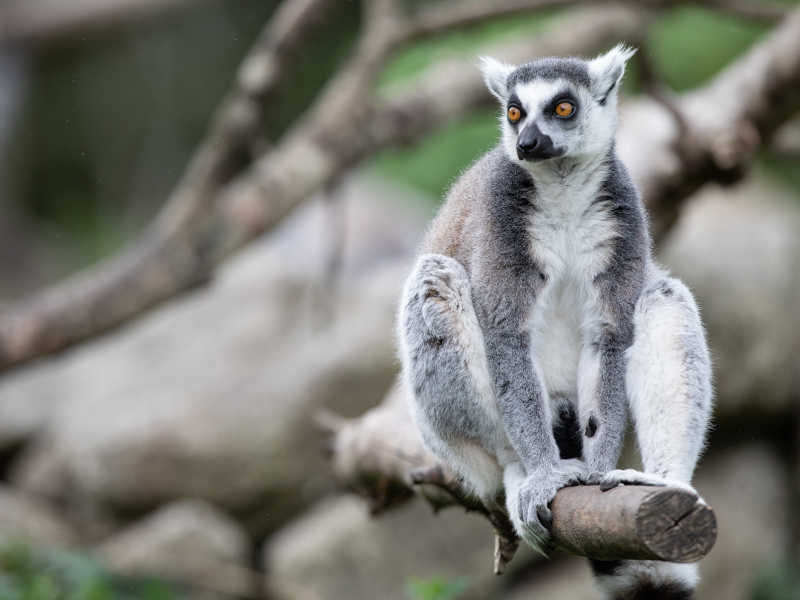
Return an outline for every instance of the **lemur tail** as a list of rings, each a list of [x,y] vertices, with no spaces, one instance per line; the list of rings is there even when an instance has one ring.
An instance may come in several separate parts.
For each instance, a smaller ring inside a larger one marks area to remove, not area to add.
[[[590,564],[595,576],[597,584],[608,600],[696,600],[695,589],[699,579],[697,564],[681,564],[656,561],[599,561],[590,559]]]

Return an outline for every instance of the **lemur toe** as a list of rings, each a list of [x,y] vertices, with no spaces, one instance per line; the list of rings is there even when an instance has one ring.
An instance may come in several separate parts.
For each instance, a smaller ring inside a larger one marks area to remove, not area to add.
[[[587,475],[585,481],[585,485],[599,485],[603,477],[601,473],[597,472],[592,472]]]
[[[547,506],[538,506],[536,509],[538,519],[547,529],[553,524],[553,518],[552,513]]]
[[[602,477],[599,483],[601,491],[607,491],[621,485],[638,485],[664,487],[671,487],[681,489],[697,496],[698,500],[704,504],[705,502],[693,487],[685,482],[674,479],[664,478],[657,475],[645,473],[631,469],[611,471]]]

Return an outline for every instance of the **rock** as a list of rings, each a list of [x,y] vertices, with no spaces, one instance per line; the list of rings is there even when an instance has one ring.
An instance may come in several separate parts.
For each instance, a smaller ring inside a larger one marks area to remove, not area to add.
[[[556,556],[551,562],[539,564],[516,583],[509,592],[499,597],[503,600],[529,600],[533,598],[545,598],[549,600],[602,600],[602,594],[594,587],[592,574],[587,559],[571,556]]]
[[[198,499],[175,500],[109,538],[99,548],[102,556],[114,570],[131,575],[154,576],[181,583],[187,583],[208,591],[227,593],[249,597],[258,584],[257,575],[249,569],[252,553],[252,542],[246,532],[232,517],[213,505]]]
[[[715,511],[719,530],[717,542],[707,557],[700,562],[701,583],[697,596],[707,600],[746,600],[751,598],[751,588],[754,576],[761,567],[784,556],[790,540],[791,491],[787,471],[778,455],[768,446],[753,442],[727,451],[720,448],[703,463],[696,479],[697,489]]]
[[[484,518],[454,508],[445,510],[434,516],[429,507],[416,500],[372,518],[364,501],[351,495],[323,502],[307,514],[291,523],[269,538],[263,552],[263,565],[269,580],[310,597],[320,597],[329,600],[407,600],[407,584],[414,578],[428,579],[438,577],[450,580],[467,577],[472,586],[465,599],[494,597],[511,575],[536,560],[533,552],[526,548],[521,549],[502,579],[493,574],[493,535],[491,527]],[[291,597],[271,588],[270,593],[280,600]]]
[[[344,187],[339,204],[321,200],[307,206],[274,235],[231,260],[209,286],[168,303],[121,330],[33,367],[0,383],[0,407],[28,398],[32,405],[47,407],[16,430],[32,432],[44,426],[44,433],[28,448],[12,473],[13,480],[30,492],[60,499],[71,505],[94,505],[119,514],[140,513],[173,499],[195,496],[209,500],[242,518],[253,533],[261,535],[282,523],[333,487],[323,450],[324,436],[315,430],[311,419],[322,405],[346,415],[355,415],[378,402],[397,372],[391,331],[400,281],[410,253],[424,225],[424,218],[386,199],[382,189],[361,180]],[[337,207],[343,211],[344,245],[339,278],[325,278],[332,238]],[[97,515],[83,506],[75,513]]]
[[[34,544],[53,545],[71,545],[78,541],[78,534],[56,509],[48,504],[5,485],[0,485],[0,545],[13,541],[22,541]]]
[[[675,275],[684,280],[696,295],[708,332],[714,364],[715,385],[718,399],[717,414],[723,418],[741,411],[779,412],[785,410],[793,398],[800,396],[800,319],[796,318],[800,304],[800,207],[797,197],[766,175],[758,174],[732,189],[708,186],[686,206],[677,224],[663,244],[661,257]]]
[[[101,545],[102,553],[116,567],[127,571],[156,572],[164,566],[159,555],[189,555],[219,562],[246,565],[251,563],[252,543],[248,535],[232,517],[220,509],[205,501],[197,499],[185,499],[170,502],[109,538]]]

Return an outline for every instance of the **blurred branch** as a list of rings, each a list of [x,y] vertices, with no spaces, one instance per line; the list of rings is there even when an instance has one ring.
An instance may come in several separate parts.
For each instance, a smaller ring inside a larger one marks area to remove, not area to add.
[[[408,40],[480,23],[493,18],[514,16],[537,11],[579,5],[591,6],[613,4],[607,0],[502,0],[494,2],[481,2],[477,0],[451,0],[438,3],[410,14],[405,21],[405,28],[401,35],[403,39]],[[773,22],[785,16],[787,12],[786,6],[776,4],[736,0],[640,0],[635,2],[618,0],[618,4],[650,9],[663,9],[686,4],[696,4],[705,6],[746,19]]]
[[[156,12],[179,7],[184,9],[190,4],[199,4],[209,0],[7,0],[0,4],[0,40],[18,42],[38,41],[76,34],[93,27],[107,27],[116,23],[152,15]]]
[[[680,114],[684,127],[679,126],[675,117],[670,115],[665,119],[670,123],[664,130],[641,122],[645,112],[641,110],[621,130],[620,137],[627,136],[628,151],[625,157],[635,164],[634,173],[643,188],[653,220],[653,232],[657,238],[668,230],[677,217],[681,202],[708,181],[729,184],[741,179],[752,162],[756,151],[770,139],[774,131],[800,108],[800,8],[795,8],[768,36],[724,70],[707,85],[677,98],[675,108]],[[664,108],[661,115],[650,114],[650,118],[665,122]],[[634,145],[637,158],[632,157]]]
[[[212,121],[208,135],[191,158],[182,179],[161,213],[132,248],[89,271],[51,287],[0,311],[0,370],[41,355],[51,353],[116,326],[162,300],[205,280],[215,262],[208,252],[214,244],[208,223],[218,191],[242,165],[241,156],[258,134],[265,104],[281,83],[301,46],[335,0],[288,0],[281,5],[242,64],[235,89],[222,103]]]
[[[796,158],[800,156],[800,121],[795,119],[778,128],[773,136],[771,149],[778,154]]]
[[[64,348],[111,329],[164,300],[205,281],[225,257],[271,227],[305,199],[331,183],[359,160],[387,146],[410,143],[451,121],[492,102],[474,65],[448,61],[435,65],[418,86],[382,102],[374,100],[374,83],[384,64],[403,41],[408,25],[392,0],[372,0],[365,4],[364,24],[354,52],[328,84],[315,104],[275,147],[240,174],[235,175],[260,122],[264,103],[278,84],[294,53],[332,0],[290,0],[284,3],[240,71],[239,85],[220,108],[210,132],[188,167],[184,178],[157,219],[133,247],[96,268],[11,305],[0,313],[0,370]],[[680,202],[706,181],[732,181],[741,176],[763,138],[800,106],[800,96],[796,93],[800,71],[800,9],[796,9],[770,35],[708,85],[675,101],[691,132],[681,142],[674,117],[659,104],[642,102],[643,110],[624,119],[618,142],[624,157],[641,185],[653,213],[657,235],[673,222]],[[535,39],[491,50],[499,58],[517,61],[544,55],[588,53],[619,39],[639,37],[643,18],[631,10],[609,6],[570,17]]]
[[[393,140],[386,137],[379,145],[373,138],[370,115],[376,114],[371,91],[377,74],[397,42],[393,35],[397,18],[390,3],[376,2],[352,57],[331,80],[314,107],[271,151],[221,189],[238,167],[238,156],[259,125],[262,101],[276,87],[290,55],[280,50],[295,47],[305,34],[331,0],[292,0],[282,5],[262,39],[241,67],[240,86],[225,102],[215,118],[209,134],[189,164],[182,181],[158,217],[133,247],[95,268],[9,306],[0,313],[0,370],[59,350],[109,330],[162,301],[207,280],[215,266],[230,253],[280,221],[293,207],[332,182],[353,163]],[[563,26],[541,37],[539,50],[574,53],[594,49],[582,39],[567,35],[575,21],[567,21]],[[604,43],[630,32],[630,19],[620,28],[608,19],[596,19]],[[481,86],[478,72],[471,73],[476,88]],[[278,22],[293,24],[279,29]],[[475,107],[465,105],[461,114]]]
[[[756,2],[745,0],[699,0],[698,4],[745,19],[750,20],[756,20],[769,22],[776,21],[786,16],[788,10],[786,6],[771,2]]]
[[[95,28],[106,28],[112,25],[146,17],[166,10],[183,9],[192,4],[199,4],[213,0],[6,0],[0,4],[0,40],[27,43],[36,43],[66,36],[73,36]],[[561,8],[569,6],[607,4],[615,0],[501,0],[493,2],[452,0],[417,10],[404,18],[403,31],[398,31],[398,38],[406,41],[480,23],[490,19],[526,14],[534,11]],[[617,2],[652,9],[663,9],[686,4],[698,4],[745,19],[772,22],[786,15],[786,7],[776,3],[739,0],[621,0]]]

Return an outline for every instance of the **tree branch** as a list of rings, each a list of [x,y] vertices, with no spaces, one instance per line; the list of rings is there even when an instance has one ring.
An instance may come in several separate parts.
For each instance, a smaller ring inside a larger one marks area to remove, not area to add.
[[[78,34],[91,28],[104,27],[128,20],[150,16],[159,11],[178,8],[186,8],[188,3],[199,4],[205,0],[135,0],[8,0],[0,5],[0,40],[18,43],[27,43]]]
[[[225,102],[206,141],[191,162],[181,184],[154,223],[132,248],[94,269],[5,308],[0,314],[0,370],[62,349],[113,328],[158,303],[206,280],[220,260],[269,228],[310,195],[328,185],[359,160],[386,146],[410,143],[446,123],[492,101],[473,65],[448,61],[433,68],[418,87],[377,105],[373,99],[373,83],[386,60],[401,41],[402,19],[390,0],[377,0],[352,58],[343,66],[324,91],[317,103],[281,141],[247,170],[231,179],[238,165],[237,156],[257,130],[263,100],[275,86],[291,53],[282,50],[296,48],[329,0],[290,0],[273,20],[296,24],[267,35],[263,46],[258,46],[241,70],[242,87]],[[619,138],[620,152],[643,188],[654,218],[656,235],[663,232],[674,221],[680,202],[706,181],[731,181],[741,176],[761,140],[800,106],[797,92],[800,61],[800,9],[796,9],[771,34],[707,86],[676,101],[692,133],[679,147],[691,150],[678,155],[678,128],[667,110],[650,101],[639,101],[624,116]],[[491,53],[507,60],[522,60],[549,54],[578,54],[639,33],[641,18],[621,8],[607,7],[568,19],[532,41],[499,48]]]
[[[160,301],[206,280],[215,261],[208,249],[213,243],[208,236],[214,233],[206,228],[219,190],[240,167],[240,156],[258,133],[264,105],[283,80],[301,45],[335,0],[290,0],[282,4],[242,64],[237,87],[222,103],[212,121],[209,133],[191,159],[181,181],[162,211],[133,247],[97,267],[0,310],[0,370],[64,348],[115,327]]]
[[[109,330],[165,299],[206,281],[220,260],[278,222],[295,206],[333,181],[351,165],[379,147],[370,136],[373,108],[371,91],[374,80],[394,45],[395,17],[389,4],[374,12],[354,54],[326,88],[313,108],[282,141],[249,169],[226,184],[238,165],[237,155],[244,150],[260,120],[262,102],[276,86],[291,54],[284,51],[297,45],[331,0],[290,0],[272,20],[296,24],[286,29],[273,24],[243,65],[240,75],[241,86],[222,105],[209,135],[193,158],[178,188],[154,222],[133,247],[95,268],[0,310],[0,370],[64,348]],[[542,48],[555,48],[554,38],[568,38],[559,29],[542,37]],[[573,52],[588,49],[580,39],[560,46]],[[603,24],[607,42],[625,30]]]
[[[536,11],[579,5],[589,5],[614,4],[613,0],[509,0],[490,2],[451,0],[438,3],[410,14],[405,21],[405,26],[401,36],[405,40],[410,40],[477,24],[490,19],[520,15]],[[773,22],[785,16],[787,11],[786,7],[776,4],[735,0],[640,0],[622,3],[635,7],[651,9],[663,9],[678,5],[693,4],[703,5],[744,19]]]
[[[553,550],[603,560],[634,559],[679,562],[694,562],[705,556],[714,544],[717,529],[713,511],[692,494],[678,489],[628,486],[601,493],[597,486],[581,486],[560,490],[552,504],[553,522]],[[466,492],[459,481],[438,464],[425,448],[410,415],[407,402],[400,387],[395,385],[381,405],[339,429],[332,442],[333,470],[344,485],[357,491],[368,499],[375,513],[415,495],[420,496],[437,510],[447,506],[458,506],[484,515],[496,530],[495,573],[502,573],[506,564],[513,556],[519,542],[503,508],[503,498],[485,505]]]
[[[788,120],[800,107],[800,9],[796,7],[767,37],[730,65],[706,86],[677,98],[675,108],[681,115],[684,127],[678,126],[676,119],[663,109],[657,115],[652,109],[640,105],[634,108],[620,131],[620,149],[644,191],[653,220],[653,233],[657,239],[675,222],[681,202],[710,180],[728,185],[742,178],[754,157],[756,150],[767,142],[777,127]],[[678,138],[682,130],[685,139]]]

